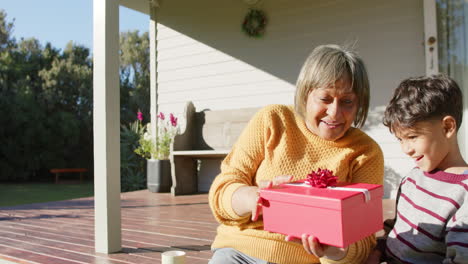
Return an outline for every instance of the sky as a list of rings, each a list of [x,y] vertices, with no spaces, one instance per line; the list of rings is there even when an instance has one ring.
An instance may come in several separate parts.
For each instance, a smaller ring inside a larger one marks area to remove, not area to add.
[[[53,47],[63,50],[69,41],[85,46],[92,50],[93,34],[93,0],[0,0],[0,9],[3,9],[7,15],[6,20],[14,23],[13,35],[18,42],[22,38],[26,39],[33,37],[39,40],[43,46],[49,41]],[[123,32],[131,30],[148,31],[149,25],[149,16],[124,7],[120,7],[120,31]]]

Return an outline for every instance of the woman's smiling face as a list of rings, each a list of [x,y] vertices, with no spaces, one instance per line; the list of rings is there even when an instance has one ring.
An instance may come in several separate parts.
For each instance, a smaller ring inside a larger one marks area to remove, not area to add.
[[[330,141],[334,141],[340,139],[352,125],[356,116],[358,105],[358,100],[356,95],[352,89],[351,83],[348,76],[346,76],[334,82],[334,84],[327,87],[322,87],[314,89],[309,93],[307,100],[305,118],[307,127],[311,132],[324,139]]]

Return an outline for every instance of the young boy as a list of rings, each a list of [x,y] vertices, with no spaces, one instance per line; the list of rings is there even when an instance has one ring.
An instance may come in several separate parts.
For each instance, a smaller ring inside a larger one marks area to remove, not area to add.
[[[463,94],[455,81],[443,75],[430,76],[432,77],[411,78],[403,81],[396,90],[385,112],[384,123],[399,140],[402,151],[415,161],[416,166],[401,182],[397,199],[396,218],[391,221],[386,221],[387,233],[383,240],[379,241],[377,248],[369,257],[367,263],[378,263],[380,257],[390,263],[468,263],[468,167],[459,150],[457,139],[457,133],[462,121],[463,105]]]

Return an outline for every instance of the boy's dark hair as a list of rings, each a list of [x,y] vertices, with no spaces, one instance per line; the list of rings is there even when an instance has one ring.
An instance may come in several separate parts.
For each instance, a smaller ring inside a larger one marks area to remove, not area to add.
[[[388,127],[393,134],[396,128],[409,128],[414,126],[418,122],[431,120],[449,115],[456,119],[457,130],[460,128],[463,114],[463,100],[462,93],[457,83],[446,75],[440,74],[427,77],[408,78],[402,81],[395,91],[393,96],[389,104],[386,108],[383,121],[383,124]]]

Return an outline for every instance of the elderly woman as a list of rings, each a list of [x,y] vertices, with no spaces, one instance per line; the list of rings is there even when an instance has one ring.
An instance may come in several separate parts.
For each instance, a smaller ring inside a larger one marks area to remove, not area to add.
[[[358,182],[376,184],[383,184],[383,154],[377,143],[359,129],[351,126],[362,127],[366,120],[369,104],[369,84],[366,70],[363,61],[354,53],[335,45],[326,45],[315,48],[303,65],[296,85],[295,106],[273,105],[261,109],[251,120],[221,165],[221,171],[212,184],[209,195],[209,200],[214,216],[220,223],[215,240],[212,246],[214,253],[210,263],[215,264],[240,263],[362,263],[376,243],[373,235],[342,249],[320,244],[312,235],[304,234],[300,239],[292,239],[283,235],[264,231],[258,197],[259,188],[271,187],[286,182],[304,179],[308,173],[319,168],[332,170],[341,182]]]

